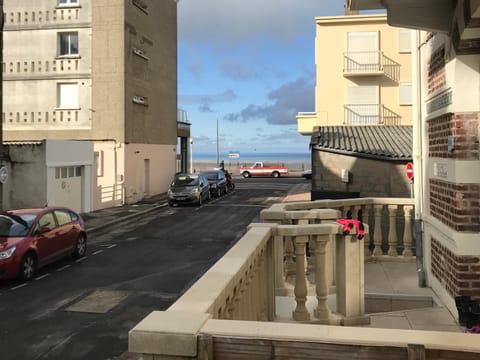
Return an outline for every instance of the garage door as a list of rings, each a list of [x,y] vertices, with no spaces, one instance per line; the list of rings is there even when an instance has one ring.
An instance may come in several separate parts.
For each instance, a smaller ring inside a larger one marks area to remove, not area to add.
[[[76,211],[81,212],[83,211],[82,205],[83,171],[83,167],[79,166],[72,166],[70,167],[57,167],[55,170],[55,205],[64,206],[71,208]]]

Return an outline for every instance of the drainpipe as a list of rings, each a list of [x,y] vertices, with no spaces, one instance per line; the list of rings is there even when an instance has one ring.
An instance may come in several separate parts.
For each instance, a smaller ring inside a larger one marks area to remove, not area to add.
[[[425,43],[421,44],[421,33],[418,29],[414,34],[414,50],[412,58],[412,74],[417,83],[413,88],[414,93],[413,122],[414,143],[413,150],[413,158],[415,179],[414,188],[415,209],[413,233],[416,249],[416,267],[418,275],[418,287],[426,287],[426,280],[424,262],[424,241],[423,232],[424,226],[422,216],[424,207],[423,170],[423,143],[424,145],[423,132],[422,103],[422,89],[421,52],[422,48]]]

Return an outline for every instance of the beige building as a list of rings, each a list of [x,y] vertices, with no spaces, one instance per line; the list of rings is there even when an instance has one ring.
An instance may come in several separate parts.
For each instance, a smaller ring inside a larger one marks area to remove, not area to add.
[[[405,173],[405,166],[412,160],[412,92],[411,51],[412,30],[395,28],[388,25],[386,15],[352,15],[316,18],[315,60],[316,68],[315,113],[299,113],[297,117],[298,131],[304,135],[311,135],[312,165],[312,199],[376,196],[411,197],[411,187]]]
[[[358,15],[354,16],[316,17],[315,61],[316,69],[315,113],[300,113],[297,117],[299,134],[310,135],[314,126],[351,125],[411,125],[411,37],[411,30],[389,27],[385,15]]]
[[[176,18],[177,2],[173,0],[154,1],[98,0],[5,0],[4,57],[3,73],[4,77],[4,141],[40,141],[45,139],[66,140],[92,140],[94,148],[95,169],[93,173],[92,206],[84,211],[137,201],[154,194],[165,192],[176,169],[177,157],[177,26]],[[83,197],[79,186],[77,196]]]

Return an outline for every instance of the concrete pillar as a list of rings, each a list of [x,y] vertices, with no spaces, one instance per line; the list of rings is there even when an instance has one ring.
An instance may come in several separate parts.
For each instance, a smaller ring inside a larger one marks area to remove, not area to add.
[[[413,257],[412,246],[411,216],[413,208],[413,206],[411,205],[405,205],[404,208],[405,226],[404,230],[403,243],[403,247],[404,247],[402,255],[406,257]]]
[[[305,263],[305,250],[306,244],[308,240],[308,236],[297,236],[293,238],[295,242],[296,268],[295,287],[294,291],[296,304],[296,308],[293,312],[293,318],[297,321],[306,321],[310,320],[310,315],[306,307],[307,293],[307,281],[305,272],[306,268]]]
[[[398,241],[397,233],[396,228],[396,216],[398,208],[398,205],[388,205],[389,218],[389,222],[388,245],[388,255],[393,257],[397,257],[398,255],[397,249]]]
[[[374,205],[375,222],[374,227],[374,243],[373,256],[379,256],[383,255],[383,252],[381,247],[382,243],[381,217],[383,206],[384,205]]]
[[[313,236],[315,244],[315,278],[316,288],[317,306],[314,312],[315,317],[318,318],[321,323],[329,324],[330,314],[330,310],[327,302],[328,298],[329,288],[327,281],[327,272],[326,249],[327,244],[331,235],[327,234],[325,235],[321,235]]]

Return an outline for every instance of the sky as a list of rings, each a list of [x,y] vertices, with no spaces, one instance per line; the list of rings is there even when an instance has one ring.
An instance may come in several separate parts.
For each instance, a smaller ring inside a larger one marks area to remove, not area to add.
[[[221,154],[236,151],[247,153],[257,152],[270,153],[309,153],[309,137],[298,135],[295,115],[299,112],[314,112],[315,67],[314,62],[315,16],[343,15],[344,0],[179,0],[178,5],[178,108],[186,111],[191,125],[193,153],[216,154],[218,121],[218,142]]]

